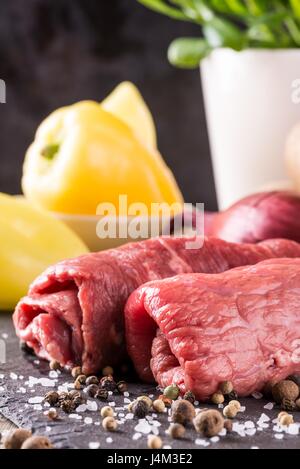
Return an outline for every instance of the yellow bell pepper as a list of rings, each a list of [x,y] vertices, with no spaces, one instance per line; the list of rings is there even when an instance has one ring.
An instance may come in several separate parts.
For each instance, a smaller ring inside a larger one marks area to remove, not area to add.
[[[53,112],[41,125],[37,131],[35,140],[27,151],[24,165],[22,187],[27,199],[36,206],[57,212],[75,214],[95,214],[99,203],[109,202],[118,207],[119,194],[127,194],[129,203],[142,202],[150,208],[151,202],[182,203],[183,199],[174,177],[155,148],[142,143],[141,139],[132,128],[121,119],[103,109],[98,103],[91,101],[84,101]]]
[[[77,256],[89,252],[82,241],[68,228],[61,222],[48,213],[34,208],[25,200],[0,193],[0,310],[12,310],[20,298],[25,295],[31,282],[50,265],[63,259]]]

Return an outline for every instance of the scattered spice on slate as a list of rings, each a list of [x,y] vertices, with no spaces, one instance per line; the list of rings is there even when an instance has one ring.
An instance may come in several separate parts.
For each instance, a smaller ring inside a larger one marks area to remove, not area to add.
[[[50,371],[51,370],[56,370],[60,369],[60,364],[59,362],[55,360],[51,360],[49,364]]]
[[[115,391],[116,387],[116,384],[114,380],[112,375],[107,375],[109,376],[103,376],[105,377],[101,378],[100,383],[101,388],[102,388],[108,391]]]
[[[141,419],[145,418],[149,411],[150,410],[148,404],[143,400],[137,400],[133,402],[132,407],[132,412],[136,418]]]
[[[177,400],[173,402],[171,410],[171,418],[173,422],[178,423],[184,425],[191,423],[195,416],[196,415],[194,406],[188,401],[181,399],[182,400]]]
[[[228,419],[232,419],[235,418],[238,412],[237,408],[234,406],[228,405],[224,407],[223,412],[224,417]]]
[[[107,366],[103,368],[102,373],[103,376],[109,376],[114,374],[114,371],[112,367],[111,366]]]
[[[192,403],[193,405],[196,399],[194,393],[192,391],[188,391],[184,394],[183,399],[184,399]]]
[[[153,401],[153,410],[159,413],[161,413],[165,412],[166,407],[162,399],[157,399]]]
[[[292,400],[287,398],[283,398],[281,404],[281,409],[290,412],[295,411],[297,408],[296,403]]]
[[[99,385],[99,379],[95,376],[89,376],[88,378],[87,376],[86,383],[85,381],[86,386],[93,385]]]
[[[220,386],[219,384],[219,388],[220,392],[224,395],[227,395],[231,393],[233,390],[233,385],[231,381],[223,381],[225,382],[221,382]]]
[[[44,401],[48,403],[52,406],[58,405],[57,404],[58,402],[60,397],[58,393],[55,391],[49,391],[51,392],[47,392],[44,397]]]
[[[101,409],[100,414],[102,418],[111,417],[114,415],[114,411],[111,406],[106,406]]]
[[[137,397],[137,401],[143,401],[147,404],[148,408],[148,410],[150,410],[153,404],[152,400],[147,396],[144,395]]]
[[[51,420],[57,420],[58,418],[58,413],[56,409],[54,408],[47,410],[47,417]]]
[[[105,417],[102,423],[103,428],[107,431],[108,431],[112,432],[116,430],[118,426],[117,422],[114,417],[108,416],[106,417]]]
[[[97,399],[102,400],[104,401],[108,399],[108,391],[104,389],[98,389],[98,390],[94,397]]]
[[[26,439],[24,443],[22,444],[21,449],[52,449],[53,447],[50,441],[47,437],[41,436],[33,436],[27,439]]]
[[[120,394],[124,394],[123,393],[128,391],[128,386],[126,382],[124,381],[119,381],[117,384],[117,389]]]
[[[272,389],[272,394],[274,399],[277,404],[280,404],[284,398],[287,399],[294,401],[298,398],[299,394],[299,388],[297,384],[293,381],[289,380],[282,380],[275,384]]]
[[[167,431],[170,436],[175,439],[179,439],[183,437],[185,433],[185,428],[182,424],[178,423],[172,423]]]
[[[174,384],[167,386],[164,390],[163,395],[172,400],[176,400],[178,397],[180,393],[180,391],[177,385],[175,384]]]
[[[79,366],[74,367],[71,371],[71,374],[74,379],[75,379],[79,376],[82,375],[82,368]]]
[[[221,392],[218,392],[214,393],[211,397],[211,402],[216,405],[218,405],[223,403],[225,399],[223,394]]]
[[[96,384],[92,384],[88,385],[85,389],[85,392],[91,397],[95,397],[95,396],[97,393],[99,389],[98,385]]]
[[[224,421],[223,417],[220,412],[216,410],[211,409],[209,410],[203,411],[197,414],[194,420],[194,427],[197,432],[202,434],[207,437],[212,437],[217,435],[223,429],[224,425]]]
[[[32,434],[30,430],[20,428],[15,430],[9,435],[4,439],[4,448],[7,449],[20,449],[22,445],[26,440],[32,436]]]

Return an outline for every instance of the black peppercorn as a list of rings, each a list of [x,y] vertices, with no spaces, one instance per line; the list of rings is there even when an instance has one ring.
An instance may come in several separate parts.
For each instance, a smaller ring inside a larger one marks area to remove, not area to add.
[[[64,399],[60,404],[61,409],[66,413],[70,413],[74,411],[76,407],[75,408],[74,401],[69,399]]]
[[[44,401],[48,403],[52,406],[55,406],[58,402],[60,397],[58,393],[54,391],[51,391],[47,393],[46,394],[44,397]]]
[[[127,383],[124,381],[119,381],[117,384],[117,388],[119,392],[119,393],[124,394],[122,393],[127,392],[128,388]]]
[[[91,397],[95,397],[95,396],[99,389],[98,385],[94,384],[91,384],[85,388],[85,392]]]
[[[234,390],[229,393],[230,394],[224,395],[226,402],[229,402],[233,400],[238,400],[238,395],[236,391]]]
[[[30,355],[34,355],[34,350],[30,347],[28,346],[26,342],[20,341],[19,346],[20,346],[20,350],[25,354]]]
[[[281,409],[287,411],[294,411],[298,408],[297,407],[296,403],[292,400],[287,398],[283,398],[281,404]]]
[[[69,399],[68,392],[63,392],[65,391],[59,393],[59,403],[65,400],[65,399]]]
[[[104,376],[100,381],[100,385],[102,389],[104,389],[108,391],[113,391],[115,390],[117,385],[116,384],[112,376]]]
[[[75,409],[86,402],[86,400],[81,396],[76,396],[78,397],[74,397],[72,401]]]
[[[94,397],[97,399],[101,400],[105,400],[104,401],[108,399],[108,391],[104,389],[98,389],[98,390]]]
[[[184,394],[183,399],[188,401],[192,404],[194,404],[194,403],[196,399],[194,393],[192,391],[188,391]]]
[[[81,392],[77,390],[73,390],[69,392],[68,393],[67,397],[70,399],[74,399],[78,397],[81,397]]]
[[[94,385],[99,385],[99,379],[95,376],[89,376],[86,380],[85,384],[87,385],[85,386]]]
[[[135,417],[139,419],[141,419],[145,418],[149,411],[149,407],[147,403],[145,401],[141,400],[137,400],[133,403],[132,407],[132,411]]]

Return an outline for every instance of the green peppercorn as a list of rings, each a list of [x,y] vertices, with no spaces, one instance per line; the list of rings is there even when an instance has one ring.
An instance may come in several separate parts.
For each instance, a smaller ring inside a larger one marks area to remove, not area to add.
[[[177,385],[175,384],[174,384],[167,386],[164,390],[164,396],[165,396],[170,399],[175,400],[177,399],[180,393],[180,391]]]

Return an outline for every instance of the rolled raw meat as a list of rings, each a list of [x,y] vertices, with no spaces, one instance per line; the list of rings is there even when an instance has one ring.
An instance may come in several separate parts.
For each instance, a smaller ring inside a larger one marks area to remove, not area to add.
[[[13,318],[17,334],[21,340],[26,342],[40,358],[57,360],[61,365],[82,365],[84,373],[93,373],[105,366],[118,364],[127,358],[124,334],[124,306],[130,294],[138,287],[148,281],[170,277],[180,273],[203,272],[222,272],[236,266],[256,263],[264,259],[276,257],[300,257],[300,245],[292,241],[282,240],[267,241],[257,245],[234,244],[211,238],[205,239],[203,247],[198,249],[187,249],[187,239],[163,237],[125,245],[119,248],[87,255],[71,260],[67,260],[51,267],[32,284],[27,297],[23,298],[17,306]]]
[[[126,332],[128,352],[140,377],[145,381],[157,381],[160,386],[165,387],[175,382],[183,392],[191,390],[199,400],[206,400],[217,390],[221,382],[230,380],[239,396],[244,396],[260,390],[270,380],[278,381],[291,374],[300,372],[300,259],[271,259],[252,266],[241,267],[217,274],[186,274],[163,280],[151,282],[139,288],[129,297],[125,310]]]

